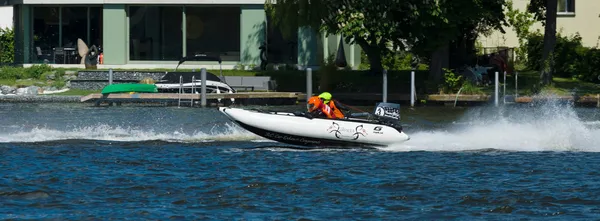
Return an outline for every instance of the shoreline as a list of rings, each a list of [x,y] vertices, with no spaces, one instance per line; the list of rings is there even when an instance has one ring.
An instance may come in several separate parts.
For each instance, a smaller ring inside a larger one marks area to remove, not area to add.
[[[0,95],[0,103],[82,103],[80,100],[81,96],[75,95]]]
[[[599,95],[575,96],[522,96],[506,95],[506,103],[504,103],[502,98],[499,98],[499,106],[525,104],[533,105],[550,101],[571,103],[577,106],[600,108],[600,93]],[[415,107],[422,106],[450,106],[465,107],[489,104],[494,105],[494,100],[493,95],[460,95],[458,96],[449,94],[445,95],[439,95],[435,94],[415,100]],[[71,103],[90,104],[92,105],[96,102],[82,102],[82,98],[87,96],[81,95],[0,95],[0,103]],[[371,95],[364,94],[351,98],[350,94],[341,94],[337,97],[345,98],[347,104],[354,103],[365,103],[379,102],[372,99],[382,95],[376,94]],[[404,104],[401,106],[410,106],[409,103],[403,100],[404,96],[394,94],[390,96],[389,102],[394,102]],[[305,102],[305,94],[299,93],[296,104]],[[280,106],[284,104],[268,104],[266,106]],[[122,103],[132,103],[126,101]],[[147,103],[153,103],[151,100]]]

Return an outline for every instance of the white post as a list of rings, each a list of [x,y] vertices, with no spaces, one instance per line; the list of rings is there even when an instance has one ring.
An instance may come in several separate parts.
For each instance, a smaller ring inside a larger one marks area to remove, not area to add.
[[[180,74],[180,83],[179,87],[178,100],[178,107],[180,107],[181,100],[182,86],[182,77]]]
[[[191,100],[191,105],[189,106],[193,107],[193,97],[195,93],[195,77],[193,74],[192,79],[192,84],[191,95],[192,93]]]
[[[206,68],[202,68],[201,71],[201,105],[202,107],[206,107],[206,72]]]
[[[384,103],[387,102],[387,94],[388,96],[387,91],[387,70],[383,70],[383,101]]]
[[[499,98],[498,100],[499,90],[499,74],[496,70],[495,75],[495,105],[497,108],[498,104],[498,102]]]
[[[506,97],[505,99],[506,91],[506,77],[507,73],[508,72],[504,71],[503,89],[503,104],[507,103],[506,102]]]
[[[410,97],[411,107],[414,107],[415,99],[416,99],[415,84],[415,70],[411,71],[411,93]]]
[[[306,93],[307,99],[306,97],[307,103],[312,94],[312,70],[311,68],[307,68],[306,71]]]
[[[113,83],[113,71],[111,67],[109,70],[109,85]]]
[[[518,96],[518,72],[515,72],[515,98],[519,97]]]

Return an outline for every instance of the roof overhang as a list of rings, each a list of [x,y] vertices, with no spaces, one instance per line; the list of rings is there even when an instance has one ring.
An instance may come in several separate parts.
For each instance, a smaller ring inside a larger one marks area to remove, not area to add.
[[[0,5],[30,4],[53,4],[51,5],[61,4],[65,5],[74,4],[78,5],[85,4],[144,4],[148,5],[163,4],[216,4],[220,5],[227,4],[264,4],[266,0],[0,0]]]

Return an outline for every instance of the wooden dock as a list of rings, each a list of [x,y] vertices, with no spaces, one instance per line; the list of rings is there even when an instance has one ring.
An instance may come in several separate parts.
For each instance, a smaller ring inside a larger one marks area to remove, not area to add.
[[[104,103],[110,105],[115,104],[119,105],[123,103],[155,103],[169,105],[181,105],[190,106],[191,101],[195,107],[200,104],[201,98],[200,94],[157,93],[135,93],[131,94],[127,93],[111,94],[104,95],[97,93],[81,97],[80,102],[95,102],[97,107]],[[285,105],[295,104],[297,101],[299,93],[293,92],[242,92],[238,93],[227,93],[215,94],[217,93],[206,94],[207,106],[218,106],[232,104],[232,103],[245,105],[252,104]],[[234,98],[234,102],[230,100]]]

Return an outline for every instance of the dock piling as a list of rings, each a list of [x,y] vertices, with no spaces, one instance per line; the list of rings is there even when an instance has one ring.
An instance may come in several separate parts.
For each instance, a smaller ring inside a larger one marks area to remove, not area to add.
[[[306,97],[307,95],[306,101],[308,101],[312,95],[312,68],[307,68],[306,71]]]
[[[498,104],[499,98],[498,100],[499,92],[499,74],[496,70],[495,75],[495,105],[497,108]]]
[[[113,82],[113,70],[111,67],[109,70],[109,84],[110,86]]]
[[[382,99],[384,103],[387,102],[387,94],[388,96],[387,91],[387,70],[384,69],[383,72],[383,99]]]
[[[507,73],[508,72],[504,71],[503,89],[503,104],[507,103],[506,102],[506,81]]]
[[[515,72],[515,100],[518,96],[518,72]]]
[[[415,88],[415,72],[413,69],[411,72],[411,90],[410,101],[411,107],[414,107],[415,100],[416,95]]]
[[[206,107],[207,102],[206,99],[206,68],[202,68],[201,71],[201,107]]]
[[[192,77],[192,85],[191,94],[195,94],[195,84],[196,84],[195,80],[195,76],[193,74]],[[193,107],[193,96],[191,97],[190,106]]]
[[[180,74],[180,82],[179,86],[178,101],[178,107],[180,107],[181,101],[181,94],[183,89],[182,88],[182,77]]]

